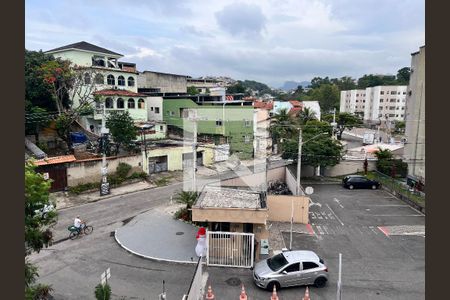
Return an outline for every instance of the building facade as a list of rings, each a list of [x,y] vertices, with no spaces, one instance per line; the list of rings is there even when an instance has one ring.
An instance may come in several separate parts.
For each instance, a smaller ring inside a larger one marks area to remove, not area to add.
[[[425,185],[425,46],[422,46],[418,52],[412,53],[411,66],[411,75],[407,95],[407,99],[405,125],[405,136],[406,140],[404,152],[404,158],[408,165],[408,175],[413,177],[414,180],[419,180]]]
[[[150,92],[163,93],[187,93],[187,77],[189,76],[149,71],[144,71],[138,74],[138,85],[139,89],[146,90]]]
[[[85,101],[90,97],[90,102],[94,102],[94,96],[99,97],[101,102],[105,103],[105,109],[107,114],[113,111],[128,111],[133,119],[137,121],[147,121],[147,103],[146,95],[139,94],[137,88],[137,82],[138,74],[135,63],[120,62],[119,60],[123,55],[95,45],[83,41],[50,50],[44,53],[50,54],[57,58],[68,60],[72,63],[72,67],[80,73],[80,85],[77,92],[71,99],[74,107],[78,107],[81,101]],[[80,119],[81,124],[87,129],[95,133],[100,133],[101,125],[101,116],[100,103],[97,103],[94,114],[90,116],[85,116]]]
[[[369,123],[383,121],[403,121],[405,118],[406,94],[407,86],[377,86],[373,87],[369,87],[364,90],[355,90],[341,91],[340,100],[340,112],[345,112],[362,116],[365,122]]]

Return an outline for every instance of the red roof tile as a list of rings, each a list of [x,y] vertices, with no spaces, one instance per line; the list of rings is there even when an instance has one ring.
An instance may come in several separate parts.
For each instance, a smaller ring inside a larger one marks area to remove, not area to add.
[[[66,156],[62,156],[50,157],[34,161],[34,164],[38,166],[55,164],[66,163],[75,161],[76,159],[74,155],[64,155]]]
[[[253,104],[254,107],[257,108],[267,109],[269,110],[273,109],[273,102],[256,101],[254,101]]]
[[[94,92],[94,95],[109,96],[116,96],[114,95],[120,96],[139,97],[146,97],[146,95],[144,94],[137,93],[126,90],[116,89],[104,89],[106,90],[102,90]]]

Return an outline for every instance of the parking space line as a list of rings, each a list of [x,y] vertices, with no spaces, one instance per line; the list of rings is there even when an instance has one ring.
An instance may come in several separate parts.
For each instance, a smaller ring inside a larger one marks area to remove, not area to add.
[[[327,226],[323,226],[323,229],[326,234],[330,234],[329,233],[327,229]]]
[[[374,235],[378,235],[378,233],[375,229],[374,226],[369,226],[370,230],[374,233],[376,234]]]
[[[319,233],[319,234],[323,235],[324,232],[323,231],[320,225],[317,225],[316,228],[318,229]]]
[[[389,233],[387,228],[382,226],[378,226],[380,227],[376,227],[381,231],[382,231],[385,236],[389,237]]]
[[[324,219],[328,219],[328,218],[326,213],[322,211],[321,214],[323,215]]]
[[[343,227],[344,225],[344,224],[337,216],[328,204],[328,202],[326,205],[330,210],[336,218],[341,224]]]

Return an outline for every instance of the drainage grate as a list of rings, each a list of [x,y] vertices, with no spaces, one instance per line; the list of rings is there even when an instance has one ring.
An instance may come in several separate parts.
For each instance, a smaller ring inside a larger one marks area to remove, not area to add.
[[[131,221],[135,216],[125,219],[122,221],[123,225],[125,225]]]
[[[176,232],[176,235],[183,235],[185,233],[183,232]]]
[[[233,277],[231,278],[230,278],[225,281],[228,285],[233,286],[237,286],[241,285],[241,280],[239,278]]]
[[[110,237],[114,237],[115,236],[115,232],[113,231],[111,232],[110,233]]]

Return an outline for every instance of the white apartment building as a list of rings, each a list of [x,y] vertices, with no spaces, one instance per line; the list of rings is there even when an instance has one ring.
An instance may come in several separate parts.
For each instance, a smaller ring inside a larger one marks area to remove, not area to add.
[[[359,115],[363,117],[365,109],[365,105],[366,99],[365,101],[366,92],[363,88],[358,90],[353,90],[341,91],[340,100],[340,112],[346,112]]]
[[[340,106],[340,112],[346,112],[361,115],[366,122],[373,122],[381,120],[398,121],[403,121],[405,117],[406,98],[407,86],[377,86],[367,88],[364,90],[355,90],[341,91]]]

